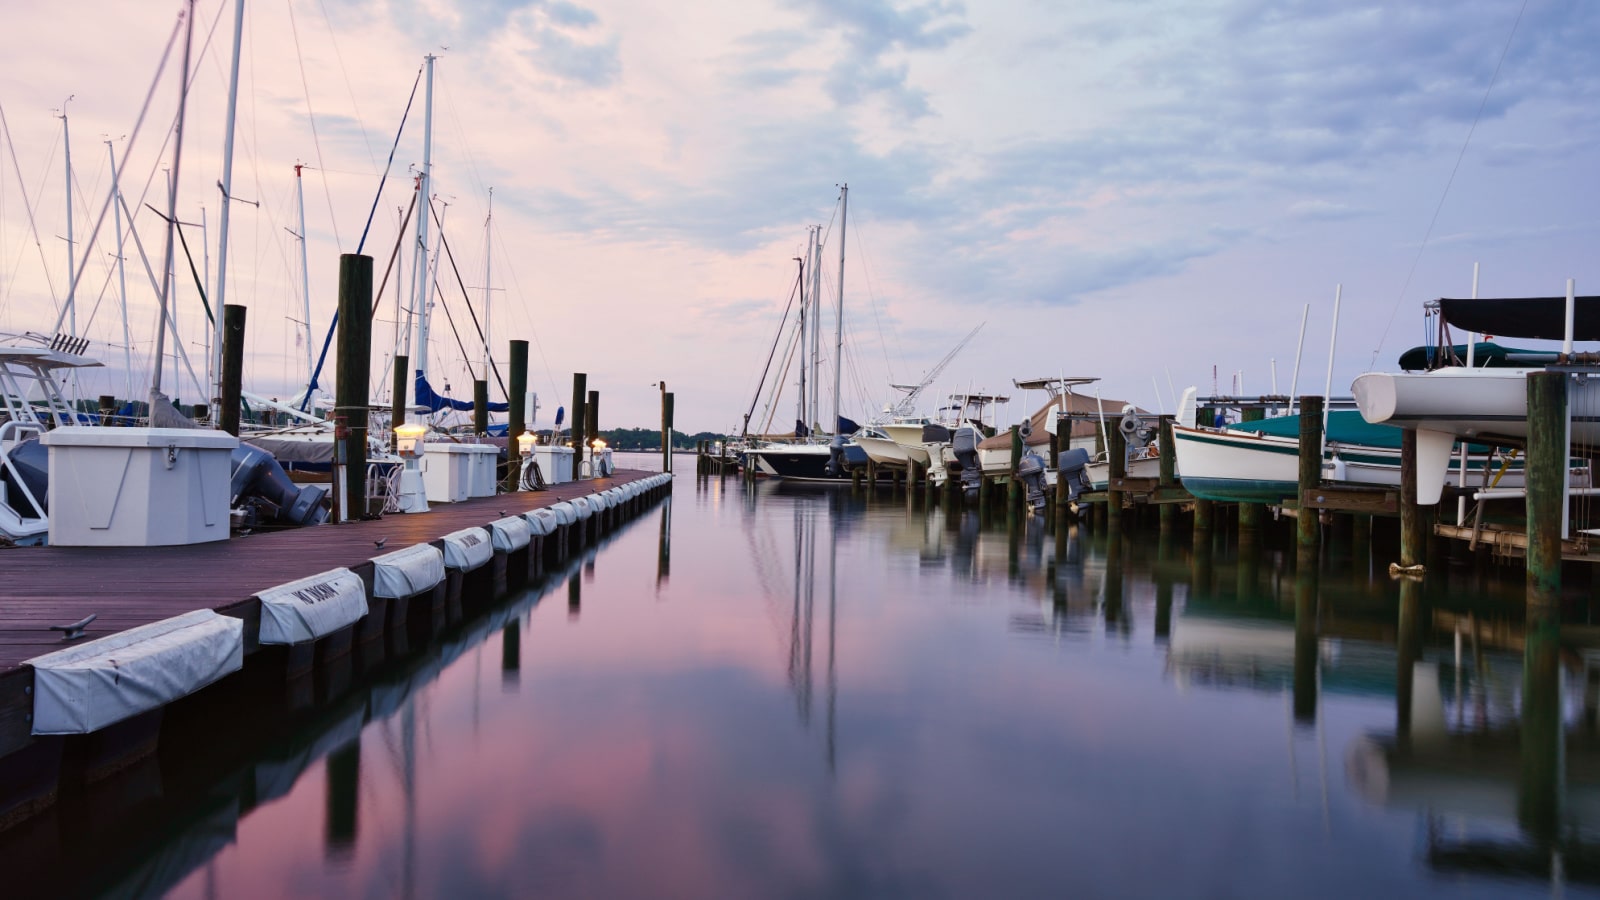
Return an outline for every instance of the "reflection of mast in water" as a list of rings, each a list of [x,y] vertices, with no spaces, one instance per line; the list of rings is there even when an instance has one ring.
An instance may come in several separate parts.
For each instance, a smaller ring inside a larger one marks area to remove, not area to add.
[[[402,896],[408,900],[415,896],[416,806],[416,730],[414,697],[408,695],[402,708],[401,720],[402,740],[402,783],[404,806],[403,823],[402,884]]]
[[[826,735],[828,768],[830,775],[834,774],[836,761],[836,710],[837,688],[836,648],[837,542],[838,520],[830,514],[829,521],[830,551],[829,560],[829,573],[828,648],[827,674],[828,678]]]

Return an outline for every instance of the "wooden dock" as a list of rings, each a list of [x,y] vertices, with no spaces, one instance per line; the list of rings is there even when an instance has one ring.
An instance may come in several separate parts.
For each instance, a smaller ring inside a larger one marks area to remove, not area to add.
[[[27,660],[70,646],[197,610],[208,609],[244,620],[246,670],[259,650],[261,607],[257,594],[286,583],[343,567],[363,575],[371,598],[373,558],[419,544],[437,543],[443,536],[652,477],[653,472],[619,471],[611,477],[558,484],[545,491],[508,493],[451,504],[435,504],[427,514],[388,516],[377,520],[235,536],[228,541],[177,547],[137,548],[34,547],[0,551],[0,768],[41,742],[31,730],[33,671]],[[354,643],[377,638],[379,646],[390,644],[385,632],[405,623],[406,604],[377,601],[365,619],[316,644],[339,644],[332,652],[347,652]],[[494,581],[472,586],[473,600],[491,601],[495,593],[521,584],[545,548],[531,545],[509,580],[505,552],[496,552]],[[606,511],[603,522],[574,524],[565,530],[598,534],[601,528],[617,524],[651,498],[641,495],[637,506]],[[52,627],[79,621],[96,614],[81,640],[68,644]],[[295,648],[306,666],[329,649],[307,645]],[[452,572],[450,604],[461,604],[462,574]],[[442,584],[432,611],[442,618],[446,595]],[[4,819],[5,798],[0,796],[0,820]],[[0,770],[0,788],[10,779]],[[564,533],[558,549],[570,545]]]

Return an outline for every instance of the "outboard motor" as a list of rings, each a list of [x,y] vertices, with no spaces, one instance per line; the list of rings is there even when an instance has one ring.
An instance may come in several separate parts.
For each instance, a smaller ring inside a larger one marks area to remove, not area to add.
[[[1015,475],[1026,487],[1028,504],[1034,513],[1042,513],[1046,505],[1045,488],[1045,461],[1036,453],[1030,452],[1023,455],[1018,465]]]
[[[1132,406],[1126,406],[1119,424],[1119,430],[1125,439],[1125,443],[1127,450],[1130,454],[1136,450],[1147,446],[1155,439],[1156,431],[1154,427],[1144,422],[1137,414]]]
[[[836,433],[830,443],[830,458],[826,468],[827,474],[831,477],[842,477],[846,472],[845,436]]]
[[[976,429],[969,426],[963,426],[956,431],[952,439],[951,448],[958,464],[962,486],[968,500],[976,497],[982,477],[977,447],[980,437]]]
[[[48,449],[34,436],[14,446],[9,453],[9,459],[18,477],[14,478],[11,470],[0,470],[0,483],[6,487],[5,495],[10,505],[24,518],[41,518],[48,512],[44,507],[48,505]],[[42,508],[35,508],[20,487],[24,485]]]
[[[1068,486],[1068,501],[1073,502],[1091,487],[1086,468],[1090,461],[1090,453],[1082,447],[1064,451],[1059,455],[1058,470],[1058,481],[1064,481]]]
[[[323,502],[329,491],[328,485],[298,484],[292,481],[272,455],[258,448],[242,443],[232,453],[233,472],[230,484],[233,505],[246,507],[250,517],[259,521],[263,519],[277,525],[296,527],[321,524],[328,517]]]
[[[929,423],[922,426],[922,443],[948,443],[952,438],[952,431],[944,425]]]

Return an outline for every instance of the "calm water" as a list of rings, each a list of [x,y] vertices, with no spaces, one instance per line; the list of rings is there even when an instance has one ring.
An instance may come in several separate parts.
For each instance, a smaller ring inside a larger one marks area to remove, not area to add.
[[[566,570],[467,629],[456,641],[309,714],[307,726],[202,779],[187,770],[206,754],[162,749],[157,796],[95,856],[119,890],[189,897],[1168,897],[1541,896],[1589,892],[1597,881],[1600,749],[1585,711],[1581,662],[1564,661],[1565,783],[1549,760],[1560,734],[1520,735],[1521,627],[1496,610],[1520,591],[1477,584],[1461,572],[1424,592],[1351,575],[1372,563],[1335,546],[1320,581],[1297,580],[1270,548],[1195,554],[1186,529],[1166,543],[1150,530],[1115,546],[1083,529],[1061,541],[1037,529],[1022,535],[834,490],[696,480],[684,459],[674,496]]]

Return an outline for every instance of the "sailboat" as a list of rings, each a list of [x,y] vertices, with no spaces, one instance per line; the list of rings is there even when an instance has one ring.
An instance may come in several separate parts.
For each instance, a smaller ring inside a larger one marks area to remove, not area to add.
[[[763,474],[789,480],[836,482],[850,478],[846,459],[846,434],[859,430],[854,422],[842,416],[840,410],[842,363],[844,275],[846,220],[848,207],[848,184],[840,189],[840,238],[838,299],[834,364],[833,406],[834,432],[829,442],[760,442],[746,450],[746,464],[754,466]],[[820,259],[820,244],[816,244],[817,258]],[[802,438],[798,428],[796,438]]]

